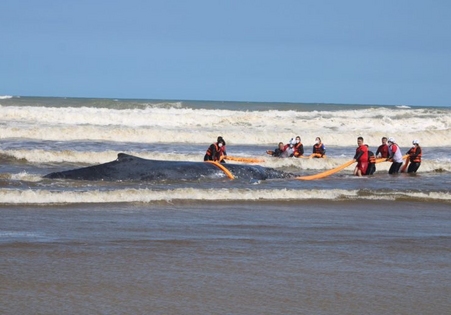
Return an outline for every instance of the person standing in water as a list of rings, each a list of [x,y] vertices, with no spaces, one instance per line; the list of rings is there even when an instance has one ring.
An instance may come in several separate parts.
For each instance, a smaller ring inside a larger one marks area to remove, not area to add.
[[[406,153],[409,155],[408,159],[409,157],[410,164],[409,164],[407,172],[410,173],[414,173],[417,171],[421,164],[422,150],[417,139],[412,141],[413,147]]]
[[[403,158],[402,155],[401,150],[397,144],[396,143],[394,138],[390,137],[388,140],[389,150],[389,156],[386,161],[392,160],[392,164],[389,170],[389,174],[394,174],[398,173],[403,162]]]
[[[363,143],[364,141],[363,137],[358,137],[357,140],[358,148],[357,146],[356,152],[354,158],[357,162],[357,164],[354,170],[354,175],[359,176],[367,175],[366,174],[368,166],[368,147]]]
[[[370,150],[368,148],[368,167],[366,173],[366,175],[373,175],[376,170],[376,157],[374,153]],[[369,146],[367,145],[366,145],[367,147]]]
[[[384,158],[388,158],[389,154],[388,152],[387,137],[382,137],[381,142],[382,140],[382,143],[378,148],[375,155],[376,155],[376,157]]]

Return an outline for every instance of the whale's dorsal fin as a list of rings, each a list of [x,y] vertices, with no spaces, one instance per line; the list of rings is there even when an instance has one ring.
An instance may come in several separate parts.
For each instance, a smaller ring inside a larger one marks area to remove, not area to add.
[[[130,160],[136,157],[123,153],[118,153],[117,157],[117,161],[125,161]]]

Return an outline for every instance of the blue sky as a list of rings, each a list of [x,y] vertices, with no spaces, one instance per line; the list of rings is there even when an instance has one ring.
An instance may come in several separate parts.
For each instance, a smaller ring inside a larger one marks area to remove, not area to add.
[[[98,97],[204,100],[411,105],[451,106],[451,1],[384,1],[331,1],[314,0],[310,1],[223,0],[163,1],[97,1],[93,0],[47,1],[2,0],[0,4],[0,95]]]

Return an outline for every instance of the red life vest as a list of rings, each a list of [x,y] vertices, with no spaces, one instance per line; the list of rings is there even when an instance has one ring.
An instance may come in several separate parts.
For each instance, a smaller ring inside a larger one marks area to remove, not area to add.
[[[319,144],[315,144],[313,148],[314,148],[314,152],[312,153],[322,154],[322,143],[317,143]]]
[[[421,163],[422,151],[420,147],[413,147],[408,151],[410,162],[415,163]],[[418,150],[421,152],[418,155],[416,155],[417,149]],[[417,156],[415,157],[414,157],[415,155]]]
[[[208,149],[207,148],[206,155],[211,156],[213,161],[218,161],[220,159],[221,151],[217,143],[213,143],[216,153],[215,156],[212,156],[213,153],[211,149],[211,145]]]
[[[369,160],[368,153],[368,147],[367,149],[366,145],[363,144],[356,149],[356,154],[362,153],[358,159],[359,164],[360,163],[364,163],[368,161]]]
[[[300,142],[298,143],[294,146],[295,152],[294,151],[294,156],[299,157],[297,156],[301,156],[300,151],[299,153],[299,149],[302,145],[302,143]]]
[[[376,163],[376,157],[372,151],[368,151],[368,162],[371,163]]]

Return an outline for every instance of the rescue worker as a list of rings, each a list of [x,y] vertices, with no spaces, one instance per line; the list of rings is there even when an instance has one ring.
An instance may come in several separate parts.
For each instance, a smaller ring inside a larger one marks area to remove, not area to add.
[[[204,157],[204,161],[215,161],[223,163],[225,163],[224,158],[227,155],[225,146],[226,144],[222,136],[218,136],[217,141],[216,143],[211,144],[207,150],[205,155]]]
[[[283,157],[285,150],[285,146],[283,142],[279,142],[278,147],[274,151],[270,150],[266,151],[266,153],[274,157]]]
[[[311,157],[320,158],[324,157],[324,156],[326,152],[325,145],[321,142],[321,138],[319,137],[318,136],[315,140],[315,144],[313,146],[313,151]]]
[[[376,170],[376,156],[372,151],[368,150],[368,166],[367,170],[366,175],[373,175]]]
[[[417,171],[421,164],[422,150],[417,139],[412,141],[413,147],[405,154],[408,154],[410,163],[407,172],[410,173],[414,173]]]
[[[356,152],[354,158],[357,162],[357,164],[354,170],[354,175],[359,176],[367,175],[366,174],[368,166],[368,147],[362,142],[364,141],[363,137],[358,137],[357,140],[358,148],[357,146]]]
[[[296,157],[302,157],[304,154],[304,148],[302,143],[301,140],[300,136],[296,136],[294,148],[294,152],[293,156]]]
[[[389,154],[388,152],[387,137],[382,137],[382,143],[378,148],[376,152],[376,157],[384,158],[388,158]]]
[[[296,144],[295,139],[291,138],[289,142],[285,145],[283,155],[282,153],[282,157],[293,157],[295,152],[294,145]]]
[[[403,160],[401,150],[397,144],[396,143],[394,138],[390,137],[388,140],[389,150],[389,156],[386,161],[392,161],[392,164],[389,170],[389,174],[394,174],[398,173],[401,166],[402,166]]]

